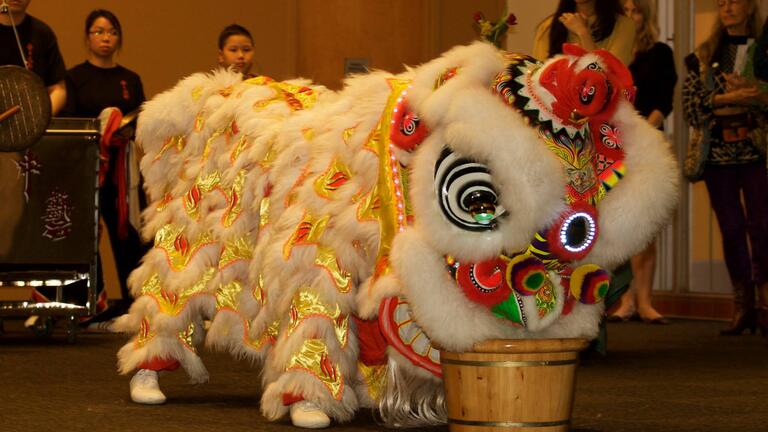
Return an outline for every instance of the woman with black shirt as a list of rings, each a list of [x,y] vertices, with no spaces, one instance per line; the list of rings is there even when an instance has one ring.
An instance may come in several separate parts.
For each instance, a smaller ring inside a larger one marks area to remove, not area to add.
[[[626,13],[635,22],[637,30],[633,53],[633,60],[629,67],[637,90],[634,104],[639,113],[647,119],[649,123],[658,128],[663,129],[663,121],[673,108],[673,93],[677,78],[672,50],[667,44],[658,41],[658,34],[655,13],[649,0],[627,0],[624,6]]]
[[[97,117],[105,107],[118,107],[124,115],[137,109],[145,100],[143,88],[139,75],[115,62],[114,56],[122,46],[122,33],[120,23],[115,15],[105,10],[95,10],[88,15],[85,22],[86,43],[88,50],[88,60],[68,70],[66,79],[68,95],[65,111],[69,115],[81,117]]]
[[[629,67],[636,87],[635,109],[653,126],[663,130],[663,121],[673,108],[673,93],[677,78],[672,50],[666,44],[659,42],[655,11],[649,0],[627,0],[624,4],[625,13],[633,20],[636,26],[636,36],[633,51],[633,60]],[[615,312],[608,317],[609,321],[626,321],[636,312],[638,317],[647,323],[660,324],[668,324],[667,320],[652,307],[652,288],[655,269],[656,247],[654,240],[642,252],[631,258],[631,266],[633,274],[633,280],[628,291],[623,294]]]
[[[64,115],[76,117],[97,117],[105,108],[116,107],[125,115],[137,110],[145,100],[143,88],[139,75],[115,63],[115,55],[122,45],[123,37],[120,22],[112,12],[99,9],[91,12],[85,20],[85,34],[88,57],[86,61],[69,70],[66,77],[68,97]],[[136,268],[146,250],[135,228],[127,220],[127,169],[126,152],[127,140],[114,139],[108,144],[101,147],[102,169],[100,174],[99,209],[109,234],[121,289],[123,301],[99,316],[93,321],[105,321],[127,311],[131,298],[127,285],[127,279],[131,271]],[[101,269],[99,273],[98,290],[103,289],[103,279]]]

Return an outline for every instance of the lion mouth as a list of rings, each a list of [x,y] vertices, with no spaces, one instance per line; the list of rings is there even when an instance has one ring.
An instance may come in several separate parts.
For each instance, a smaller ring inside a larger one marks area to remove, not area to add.
[[[440,354],[438,349],[434,347],[432,341],[415,319],[409,303],[403,297],[388,297],[381,302],[379,313],[379,322],[381,331],[387,341],[391,346],[415,365],[428,371],[439,378],[443,375],[440,366]]]

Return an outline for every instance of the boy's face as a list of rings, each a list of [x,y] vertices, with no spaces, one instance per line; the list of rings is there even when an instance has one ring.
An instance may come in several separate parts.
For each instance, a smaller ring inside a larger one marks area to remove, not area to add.
[[[249,37],[242,35],[232,35],[227,38],[223,47],[219,52],[218,59],[220,65],[224,67],[232,66],[236,70],[244,74],[248,74],[252,66],[253,60],[253,43]]]

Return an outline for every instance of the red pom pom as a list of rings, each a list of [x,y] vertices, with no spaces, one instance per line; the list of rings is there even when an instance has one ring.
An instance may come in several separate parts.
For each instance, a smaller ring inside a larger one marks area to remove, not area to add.
[[[536,295],[545,284],[548,277],[543,262],[538,258],[529,254],[522,254],[516,256],[509,261],[506,273],[506,282],[518,293],[523,296]]]

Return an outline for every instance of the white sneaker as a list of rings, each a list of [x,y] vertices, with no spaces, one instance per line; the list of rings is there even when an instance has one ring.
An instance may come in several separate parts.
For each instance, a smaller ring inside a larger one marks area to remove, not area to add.
[[[30,329],[34,328],[36,324],[40,317],[36,315],[31,315],[25,320],[24,327],[28,329]]]
[[[166,401],[166,397],[160,390],[158,382],[158,373],[152,370],[140,369],[133,377],[130,382],[130,395],[133,402],[141,404],[162,404]]]
[[[312,402],[304,400],[291,404],[290,413],[291,420],[294,426],[298,427],[314,429],[324,428],[330,426],[330,419],[327,414],[322,411],[319,407]]]

